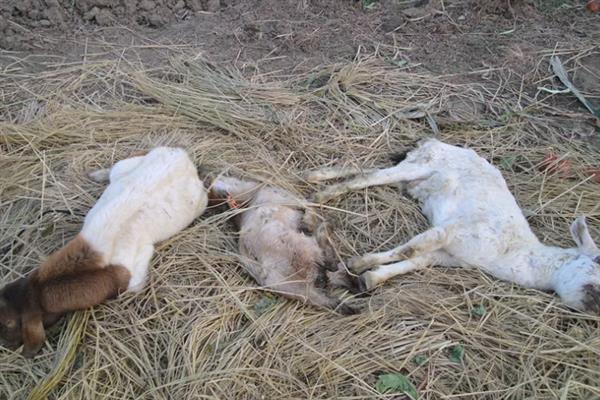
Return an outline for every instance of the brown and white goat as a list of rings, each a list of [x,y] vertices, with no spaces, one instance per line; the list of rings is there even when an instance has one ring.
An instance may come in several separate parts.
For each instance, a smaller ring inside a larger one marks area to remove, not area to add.
[[[139,291],[144,286],[150,261],[154,251],[154,244],[172,236],[187,226],[206,209],[208,198],[207,193],[194,165],[184,150],[177,148],[157,147],[146,154],[119,161],[109,170],[100,170],[89,175],[96,181],[110,180],[110,184],[86,217],[81,232],[62,248],[48,257],[39,267],[26,277],[10,283],[0,290],[0,338],[10,347],[17,347],[23,343],[23,355],[30,357],[37,353],[45,340],[45,328],[58,320],[62,314],[72,311],[86,309],[127,291]]]
[[[239,231],[239,248],[245,269],[260,285],[272,291],[313,305],[337,310],[341,314],[356,314],[355,310],[327,292],[328,286],[344,287],[351,290],[358,286],[344,270],[338,270],[335,252],[330,242],[328,225],[320,221],[318,216],[307,206],[305,201],[282,189],[251,181],[246,181],[230,177],[219,177],[212,183],[210,197],[212,202],[219,199],[226,199],[230,207],[242,209],[234,218]]]

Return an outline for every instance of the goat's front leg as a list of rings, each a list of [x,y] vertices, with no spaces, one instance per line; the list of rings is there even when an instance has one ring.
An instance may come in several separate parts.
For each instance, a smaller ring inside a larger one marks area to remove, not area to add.
[[[407,258],[411,258],[419,255],[423,253],[429,253],[441,249],[447,244],[448,240],[447,229],[440,227],[434,227],[414,237],[407,242],[391,250],[378,253],[373,253],[358,257],[352,258],[347,265],[353,272],[360,273],[370,268],[375,265],[385,264]]]
[[[322,307],[335,310],[336,311],[343,315],[349,315],[356,314],[358,311],[347,305],[342,304],[340,300],[331,296],[322,289],[315,287],[311,284],[307,284],[302,282],[297,281],[295,282],[277,282],[265,285],[265,288],[289,298],[301,301],[301,302],[311,304],[318,307]]]
[[[42,347],[46,339],[46,335],[43,323],[43,316],[42,311],[38,309],[39,310],[26,310],[21,317],[21,324],[23,345],[22,354],[25,358],[33,358],[39,351]]]
[[[314,199],[316,202],[323,203],[348,192],[373,186],[377,186],[395,183],[424,179],[430,176],[433,172],[430,168],[414,164],[403,163],[394,167],[378,170],[368,174],[354,178],[345,182],[333,185],[320,192],[315,194]]]
[[[376,169],[361,169],[354,167],[328,167],[308,172],[305,177],[306,180],[311,183],[317,183],[323,181],[344,178],[354,175],[369,173],[376,171]]]
[[[364,272],[359,278],[361,289],[370,290],[387,280],[398,275],[404,274],[434,265],[448,265],[452,264],[451,257],[447,255],[444,251],[440,250],[429,253],[425,253],[415,257],[410,258],[406,260],[386,265],[382,265],[369,271]]]
[[[87,309],[108,299],[113,298],[126,290],[131,276],[125,267],[110,265],[102,268],[84,270],[68,275],[58,277],[51,281],[45,283],[40,292],[40,303],[45,311],[49,313],[60,314],[72,311]]]
[[[130,291],[134,292],[138,292],[142,290],[145,286],[146,282],[148,278],[148,271],[150,263],[154,253],[154,245],[148,244],[139,249],[132,270],[132,275],[128,285]]]

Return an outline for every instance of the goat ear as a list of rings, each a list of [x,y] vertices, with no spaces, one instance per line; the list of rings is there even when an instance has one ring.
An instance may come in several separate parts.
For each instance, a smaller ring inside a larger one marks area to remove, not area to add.
[[[591,237],[588,229],[585,217],[584,216],[580,216],[572,223],[570,228],[573,239],[577,245],[580,250],[587,252],[595,252],[599,250]]]

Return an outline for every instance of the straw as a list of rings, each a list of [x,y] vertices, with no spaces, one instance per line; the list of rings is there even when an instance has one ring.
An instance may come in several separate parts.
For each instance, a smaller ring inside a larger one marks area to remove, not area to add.
[[[390,155],[412,148],[416,140],[433,135],[431,121],[435,122],[442,140],[471,147],[499,167],[536,234],[549,245],[573,246],[567,226],[578,215],[587,214],[593,237],[598,237],[600,190],[589,171],[598,167],[598,148],[572,134],[562,124],[577,115],[550,96],[534,98],[499,79],[481,84],[462,84],[450,76],[435,77],[411,68],[399,68],[374,55],[290,76],[247,76],[234,69],[180,54],[166,67],[147,69],[142,65],[107,61],[55,66],[38,75],[16,68],[0,77],[4,95],[0,113],[0,279],[6,283],[31,271],[43,258],[74,236],[104,187],[87,179],[86,173],[158,144],[186,147],[203,174],[227,173],[263,180],[307,197],[321,187],[304,181],[305,172],[318,167],[344,165],[365,169],[391,165]],[[380,395],[375,388],[379,374],[399,372],[407,376],[423,398],[498,399],[579,399],[600,397],[600,357],[599,318],[567,310],[554,295],[501,282],[475,270],[432,268],[393,279],[363,298],[342,294],[361,314],[347,318],[261,291],[241,267],[231,214],[210,210],[189,227],[157,247],[147,288],[70,317],[68,328],[49,330],[49,342],[32,362],[0,347],[0,398],[104,399],[192,399],[215,398],[250,399],[350,399],[399,398],[397,394]],[[335,226],[335,241],[341,262],[356,254],[391,249],[428,227],[417,203],[392,187],[377,187],[353,193],[335,200],[319,210]],[[550,152],[571,162],[569,173],[543,164]],[[576,49],[560,53],[571,74]],[[465,348],[459,363],[449,357],[456,345]]]

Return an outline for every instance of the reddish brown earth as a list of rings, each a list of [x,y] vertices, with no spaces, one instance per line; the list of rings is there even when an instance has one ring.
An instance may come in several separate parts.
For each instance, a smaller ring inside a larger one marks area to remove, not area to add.
[[[377,48],[383,53],[398,60],[421,64],[434,72],[447,73],[467,72],[492,67],[508,67],[521,75],[532,71],[538,62],[537,52],[562,47],[591,46],[600,42],[600,16],[586,11],[584,2],[562,0],[526,1],[479,1],[435,0],[401,1],[388,0],[359,2],[344,0],[245,0],[5,0],[0,5],[0,47],[6,50],[58,54],[71,58],[81,57],[87,40],[89,54],[91,45],[144,43],[188,45],[216,60],[236,62],[240,66],[250,62],[265,70],[280,68],[306,68],[315,64],[354,57],[357,51],[369,52]]]
[[[204,57],[214,62],[231,64],[248,74],[266,73],[285,75],[307,70],[321,64],[351,60],[359,54],[376,53],[400,68],[446,75],[448,81],[476,81],[499,93],[509,87],[512,94],[522,92],[535,99],[540,87],[563,88],[548,69],[549,56],[553,54],[561,55],[575,83],[593,103],[600,106],[600,14],[587,11],[584,0],[466,0],[361,0],[107,0],[4,0],[0,5],[0,67],[18,64],[26,72],[37,72],[64,63],[120,58],[131,61],[142,61],[146,67],[164,65],[170,53],[183,52]],[[563,130],[590,137],[598,127],[572,120],[567,122]],[[551,98],[579,112],[586,111],[573,96],[564,95]]]

